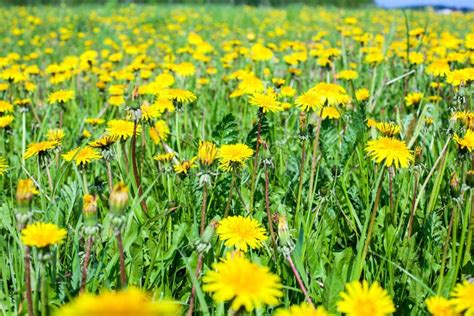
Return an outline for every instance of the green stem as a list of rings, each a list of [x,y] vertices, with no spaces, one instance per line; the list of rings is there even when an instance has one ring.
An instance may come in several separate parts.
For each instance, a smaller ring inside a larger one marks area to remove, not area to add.
[[[363,269],[365,265],[365,261],[370,243],[370,241],[373,231],[381,193],[383,185],[382,185],[385,172],[385,166],[380,172],[378,177],[376,194],[374,200],[371,215],[369,218],[367,215],[365,222],[361,238],[358,243],[358,252],[352,275],[352,280],[359,280]],[[362,245],[364,245],[362,249]]]
[[[258,173],[259,161],[259,153],[261,134],[261,128],[262,124],[263,112],[262,113],[259,109],[258,116],[257,137],[256,141],[255,154],[253,161],[253,167],[251,180],[250,201],[249,211],[252,212],[253,209],[256,179]]]
[[[313,187],[314,183],[314,179],[316,170],[318,153],[319,149],[319,140],[322,120],[321,115],[319,115],[317,117],[316,133],[315,138],[313,142],[313,148],[311,166],[311,170],[309,182],[309,189],[308,202],[309,200],[308,207],[308,211],[311,211],[313,200],[313,195],[314,189]]]
[[[232,170],[232,178],[229,190],[229,194],[225,209],[224,214],[224,218],[228,216],[229,211],[232,199],[233,192],[236,180],[236,171],[234,170]]]
[[[45,316],[49,315],[47,298],[48,298],[47,278],[46,275],[46,263],[42,261],[41,266],[41,316]]]
[[[437,294],[440,294],[443,285],[444,277],[444,273],[447,256],[450,237],[453,226],[455,215],[456,217],[456,207],[454,207],[452,211],[448,227],[448,230],[445,242],[444,243],[443,250],[443,254],[441,266],[440,273],[439,281],[437,289]]]

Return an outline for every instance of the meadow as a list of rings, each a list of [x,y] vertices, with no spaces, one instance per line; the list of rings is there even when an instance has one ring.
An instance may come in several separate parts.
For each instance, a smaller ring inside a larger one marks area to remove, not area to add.
[[[417,11],[386,11],[374,8],[348,9],[294,5],[276,8],[239,6],[93,5],[73,7],[61,6],[2,7],[0,11],[0,196],[0,311],[5,315],[342,315],[367,316],[398,315],[474,315],[474,195],[474,114],[473,110],[474,50],[474,13],[440,14],[429,9]]]

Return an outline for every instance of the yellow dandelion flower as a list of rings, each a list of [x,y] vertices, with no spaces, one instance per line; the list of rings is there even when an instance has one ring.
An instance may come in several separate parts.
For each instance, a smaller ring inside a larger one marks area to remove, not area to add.
[[[172,67],[172,71],[176,73],[179,76],[183,77],[187,77],[191,76],[195,74],[196,70],[195,66],[192,63],[188,62],[184,62],[179,64],[174,64]]]
[[[253,60],[258,61],[267,61],[273,58],[273,54],[272,50],[266,47],[259,43],[257,43],[252,46],[250,50],[250,55]]]
[[[120,84],[116,84],[118,85],[111,85],[108,90],[109,94],[109,95],[113,96],[117,96],[122,95],[125,93],[125,86]]]
[[[55,141],[59,143],[60,143],[63,138],[64,138],[65,134],[63,129],[49,129],[47,133],[47,139],[50,141]]]
[[[162,141],[166,141],[170,132],[170,130],[165,120],[158,120],[155,124],[155,125],[150,128],[150,136],[155,144],[157,144],[161,142]]]
[[[20,179],[18,182],[16,192],[16,199],[19,204],[24,204],[24,203],[29,201],[32,199],[33,195],[38,195],[39,193],[32,179]]]
[[[128,287],[128,288],[115,292],[106,291],[98,295],[87,293],[83,293],[73,301],[63,306],[56,311],[55,315],[68,316],[79,316],[100,315],[104,316],[125,315],[160,316],[175,316],[180,315],[180,306],[177,302],[170,300],[164,300],[152,301],[144,291],[134,287]]]
[[[171,100],[164,98],[159,98],[154,101],[153,106],[156,108],[162,113],[166,111],[170,112],[174,112],[175,110],[172,100]]]
[[[460,121],[469,129],[474,129],[474,112],[468,111],[460,111],[453,113],[453,114],[451,119],[455,120]]]
[[[368,89],[366,88],[361,88],[356,90],[356,100],[360,102],[364,101],[370,98],[370,93]]]
[[[0,116],[0,129],[2,129],[6,128],[10,126],[14,119],[15,118],[11,115],[7,115],[5,116]]]
[[[115,137],[118,139],[125,140],[133,136],[134,124],[134,122],[125,120],[116,119],[114,120],[110,120],[107,124],[107,133],[111,136]],[[138,136],[141,132],[141,125],[137,125],[136,133]]]
[[[101,159],[102,157],[94,148],[87,146],[83,148],[78,148],[74,149],[63,155],[62,156],[67,162],[75,161],[77,166],[81,165],[83,166],[95,160]]]
[[[341,300],[337,304],[337,310],[342,313],[344,313],[349,316],[382,316],[389,315],[395,312],[395,307],[391,299],[386,290],[385,290],[376,282],[369,286],[368,282],[364,280],[363,282],[356,281],[346,284],[346,291],[340,293]]]
[[[462,84],[467,84],[470,80],[474,80],[473,75],[474,71],[472,69],[474,68],[465,68],[463,69],[459,69],[451,71],[447,74],[446,78],[446,82],[450,84],[455,87],[457,87]]]
[[[30,224],[25,228],[21,232],[21,239],[24,245],[33,247],[42,248],[62,243],[67,234],[66,230],[58,227],[57,225],[51,223],[35,222],[37,223]]]
[[[149,121],[157,118],[161,116],[161,112],[160,112],[159,108],[153,105],[152,105],[145,104],[140,107],[141,113],[141,119],[144,121]]]
[[[276,99],[276,95],[272,93],[254,93],[249,99],[249,103],[252,105],[260,107],[263,111],[264,113],[271,112],[278,112],[283,110],[282,106],[281,108],[281,103]]]
[[[367,127],[372,128],[372,127],[376,127],[377,123],[378,125],[377,121],[371,118],[367,119]]]
[[[240,144],[222,145],[218,152],[218,158],[220,161],[220,168],[223,170],[228,171],[235,167],[239,167],[243,165],[245,161],[252,156],[254,151],[246,145],[239,143]]]
[[[109,135],[104,135],[98,139],[90,142],[89,143],[88,145],[93,148],[104,149],[108,148],[109,147],[115,143],[118,139],[118,137],[116,137]]]
[[[55,148],[59,145],[58,141],[46,141],[35,143],[30,144],[26,150],[24,154],[24,159],[27,159],[38,155],[42,155]]]
[[[290,306],[288,309],[278,309],[274,316],[325,316],[329,316],[329,314],[321,305],[316,308],[309,304],[304,302],[303,304]]]
[[[59,91],[51,93],[48,98],[48,102],[51,104],[56,103],[63,104],[73,99],[75,95],[75,92],[71,90],[59,90]]]
[[[377,122],[375,126],[377,130],[385,136],[392,137],[399,134],[400,132],[400,126],[389,122]]]
[[[187,90],[179,89],[164,89],[158,93],[160,97],[163,97],[183,104],[188,103],[194,102],[197,98],[195,94],[192,92]]]
[[[470,153],[474,148],[474,133],[472,130],[468,129],[467,130],[463,138],[459,137],[456,133],[453,138],[453,139],[457,144],[459,149],[464,150],[468,150]]]
[[[459,314],[455,312],[453,307],[453,303],[447,299],[440,296],[434,296],[425,300],[426,305],[429,312],[434,316],[458,316]]]
[[[216,231],[220,239],[224,241],[227,247],[234,247],[238,250],[246,252],[250,246],[251,249],[256,249],[262,247],[262,242],[269,238],[265,235],[266,231],[257,220],[248,217],[238,216],[229,216],[220,221]]]
[[[187,175],[188,173],[191,169],[196,167],[195,162],[197,158],[198,157],[193,157],[192,159],[184,161],[173,166],[174,171],[178,174],[183,174]]]
[[[320,97],[314,93],[306,92],[297,98],[295,102],[297,106],[302,107],[300,108],[304,111],[312,110],[318,112],[319,112],[322,107],[322,103]]]
[[[397,139],[386,137],[381,137],[375,140],[369,141],[366,147],[366,151],[371,158],[378,163],[384,162],[385,166],[389,167],[393,165],[396,168],[400,167],[405,168],[412,162],[414,158],[412,152],[408,148],[404,142]]]
[[[13,105],[11,103],[1,100],[0,101],[0,113],[9,113],[13,112]]]
[[[312,109],[314,111],[320,111],[323,106],[334,106],[345,105],[350,102],[350,98],[347,94],[346,90],[342,87],[338,85],[334,84],[326,83],[318,83],[312,88],[307,92],[302,95],[296,99],[296,104],[301,107],[303,111],[307,111],[308,109]]]
[[[328,118],[331,119],[339,119],[341,115],[340,114],[337,108],[335,107],[329,106],[331,107],[323,107],[321,116],[323,120],[324,119]]]
[[[447,61],[445,60],[437,60],[433,62],[426,68],[426,73],[435,77],[445,77],[450,71],[450,67]]]
[[[125,103],[125,99],[123,95],[113,95],[109,97],[108,100],[107,100],[110,105],[118,107],[124,105]]]
[[[282,97],[292,97],[296,94],[296,90],[293,87],[289,86],[284,86],[280,88],[279,96],[280,95]]]
[[[466,281],[461,282],[463,283],[458,283],[451,294],[451,301],[454,306],[455,310],[460,313],[464,312],[466,316],[474,315],[474,283]]]
[[[354,80],[358,78],[358,74],[356,71],[352,70],[344,70],[336,74],[336,78],[338,79],[347,80]]]
[[[421,102],[423,97],[423,93],[417,92],[413,92],[415,93],[410,93],[405,97],[405,101],[406,105],[410,107],[419,105]]]
[[[16,99],[14,103],[14,104],[19,106],[22,107],[26,107],[31,104],[31,100],[28,98],[24,98],[26,99]]]
[[[6,172],[8,170],[9,166],[5,158],[1,156],[0,157],[0,176],[3,176]]]
[[[175,154],[173,153],[166,153],[164,154],[159,154],[155,156],[154,157],[153,159],[159,162],[168,162],[172,160],[175,156]]]
[[[87,118],[83,121],[85,121],[85,123],[92,125],[100,125],[106,122],[104,121],[106,120],[99,118]]]
[[[202,290],[213,293],[213,298],[218,304],[227,301],[232,301],[231,306],[232,310],[236,311],[243,307],[249,312],[256,308],[261,308],[264,304],[271,305],[276,305],[283,294],[281,288],[280,278],[270,272],[268,267],[263,267],[251,262],[240,254],[236,253],[232,256],[229,256],[221,262],[213,264],[213,270],[209,271],[204,275],[203,279],[204,285]]]
[[[208,166],[212,164],[216,158],[217,156],[217,148],[215,144],[209,141],[200,141],[198,152],[198,159],[202,165],[206,165]]]

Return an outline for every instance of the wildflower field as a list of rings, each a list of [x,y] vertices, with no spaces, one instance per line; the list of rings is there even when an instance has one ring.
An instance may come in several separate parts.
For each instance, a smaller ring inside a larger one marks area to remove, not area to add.
[[[113,5],[66,7],[2,7],[0,13],[0,312],[5,315],[342,315],[369,316],[396,315],[474,315],[474,153],[474,112],[473,108],[474,54],[474,13],[439,14],[433,11],[386,11],[373,8],[341,9],[292,5],[287,7]]]

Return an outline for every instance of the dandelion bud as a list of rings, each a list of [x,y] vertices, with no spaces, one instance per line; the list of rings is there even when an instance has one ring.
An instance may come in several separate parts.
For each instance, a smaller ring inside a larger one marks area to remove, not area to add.
[[[423,150],[420,146],[416,146],[415,151],[415,161],[417,161],[418,162],[422,160]]]
[[[197,240],[194,245],[195,245],[196,251],[200,254],[208,252],[211,248],[211,241],[213,236],[215,232],[216,227],[218,223],[217,220],[212,220],[206,228],[203,233],[200,239]]]
[[[109,202],[110,208],[113,213],[120,214],[125,207],[126,207],[128,200],[128,188],[122,181],[114,186],[109,198]]]
[[[20,207],[22,207],[29,206],[32,199],[34,195],[36,195],[39,193],[31,179],[20,179],[18,182],[16,193],[16,199],[19,206]]]
[[[301,112],[299,116],[299,120],[300,130],[304,130],[306,125],[307,119],[306,114],[305,112]]]
[[[293,250],[295,246],[290,233],[286,217],[284,215],[280,215],[279,217],[278,215],[278,229],[279,245],[279,249],[285,256],[289,256]]]
[[[451,175],[450,182],[450,187],[452,196],[458,196],[460,192],[460,181],[457,175],[453,172]]]
[[[87,194],[83,196],[83,213],[86,225],[89,226],[95,226],[97,223],[97,197],[93,195]]]
[[[470,188],[474,188],[474,170],[469,170],[466,175],[466,183]]]
[[[202,165],[204,165],[208,166],[212,164],[216,158],[217,154],[217,148],[215,144],[211,142],[207,141],[201,141],[199,146],[198,153],[198,159]]]

